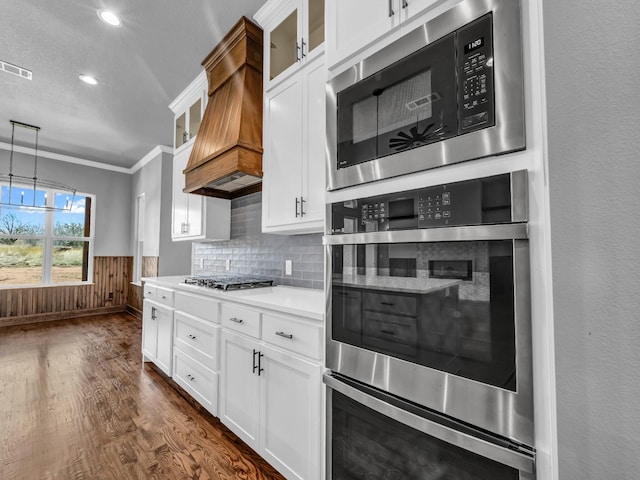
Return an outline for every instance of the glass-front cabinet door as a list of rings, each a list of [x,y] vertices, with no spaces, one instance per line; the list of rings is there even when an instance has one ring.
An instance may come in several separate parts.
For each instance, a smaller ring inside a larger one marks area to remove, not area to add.
[[[319,47],[324,44],[325,35],[324,20],[325,4],[324,0],[273,0],[265,5],[256,15],[257,21],[263,26],[265,33],[265,43],[268,47],[265,62],[268,68],[268,83],[276,79],[285,72],[292,71],[320,53]]]

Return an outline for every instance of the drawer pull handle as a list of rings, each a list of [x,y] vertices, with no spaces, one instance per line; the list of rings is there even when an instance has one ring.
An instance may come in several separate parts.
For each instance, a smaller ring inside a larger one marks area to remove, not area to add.
[[[163,295],[161,295],[162,300],[163,299],[167,299],[167,296]]]
[[[197,337],[191,334],[189,334],[188,337],[189,338],[192,340],[196,340]]]
[[[243,323],[243,319],[240,319],[235,317],[231,317],[230,320],[231,321],[235,323],[239,323],[239,324]]]
[[[380,332],[386,334],[391,335],[395,335],[395,332],[391,330],[389,330],[381,329]]]
[[[189,381],[194,382],[195,382],[195,377],[193,375],[189,374],[186,375],[186,376]]]
[[[380,302],[381,305],[389,306],[393,306],[396,304],[389,302]]]
[[[293,335],[292,334],[288,334],[284,332],[280,331],[278,331],[274,333],[278,336],[280,336],[288,339],[292,339],[293,337]]]

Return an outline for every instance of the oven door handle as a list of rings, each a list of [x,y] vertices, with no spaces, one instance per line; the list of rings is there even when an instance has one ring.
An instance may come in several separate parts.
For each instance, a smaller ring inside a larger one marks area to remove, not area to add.
[[[535,457],[529,454],[522,453],[511,449],[494,444],[466,433],[457,431],[432,420],[427,419],[393,405],[344,383],[333,376],[325,374],[322,379],[328,387],[381,414],[438,439],[484,457],[516,469],[522,472],[533,473],[535,465]]]

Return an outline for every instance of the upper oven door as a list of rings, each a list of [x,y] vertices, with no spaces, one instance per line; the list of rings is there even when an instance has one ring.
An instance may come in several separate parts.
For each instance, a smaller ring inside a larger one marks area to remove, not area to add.
[[[329,81],[327,104],[328,188],[332,190],[481,157],[523,149],[525,144],[522,51],[520,24],[520,6],[518,0],[464,0],[447,11]]]
[[[347,234],[327,236],[327,281],[329,297],[327,313],[327,367],[336,372],[527,445],[533,444],[533,417],[529,272],[529,250],[526,224],[503,224]]]

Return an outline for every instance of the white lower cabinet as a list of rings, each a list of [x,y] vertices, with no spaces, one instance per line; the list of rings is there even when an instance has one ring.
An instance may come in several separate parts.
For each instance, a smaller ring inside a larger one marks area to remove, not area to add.
[[[217,417],[218,379],[218,373],[209,369],[179,349],[175,349],[174,356],[174,367],[173,380],[186,391],[213,415]]]
[[[321,365],[247,337],[226,330],[222,332],[221,351],[220,420],[261,455],[288,479],[300,479],[317,480],[321,478],[321,457],[322,394]]]
[[[145,358],[155,364],[166,374],[172,376],[173,338],[173,308],[161,304],[151,300],[145,299],[143,309],[143,334],[142,351]]]

